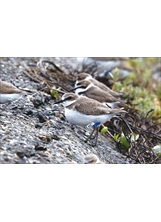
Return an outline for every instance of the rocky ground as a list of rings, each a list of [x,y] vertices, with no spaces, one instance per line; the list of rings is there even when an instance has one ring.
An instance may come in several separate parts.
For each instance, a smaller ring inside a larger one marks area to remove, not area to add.
[[[106,138],[102,135],[100,133],[97,146],[93,147],[90,142],[86,143],[85,141],[86,137],[90,134],[91,128],[72,127],[64,117],[64,110],[61,104],[57,105],[54,105],[55,100],[49,95],[39,90],[39,83],[31,80],[30,78],[23,74],[22,70],[27,67],[36,67],[39,58],[4,58],[0,60],[0,80],[9,82],[18,87],[31,89],[36,91],[35,92],[9,104],[0,104],[0,163],[46,163],[50,164],[65,163],[78,163],[80,164],[84,162],[84,156],[90,153],[96,154],[99,158],[99,159],[105,163],[135,163],[134,161],[120,153],[116,148],[116,144],[109,138]]]

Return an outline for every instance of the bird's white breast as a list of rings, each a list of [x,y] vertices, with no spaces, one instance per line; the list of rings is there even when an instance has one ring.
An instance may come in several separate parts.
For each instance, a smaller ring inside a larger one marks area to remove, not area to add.
[[[12,102],[14,100],[18,99],[23,95],[20,93],[15,93],[11,94],[0,94],[0,104],[7,103],[8,102]]]
[[[86,126],[92,123],[95,123],[100,122],[101,124],[105,123],[105,122],[110,120],[114,115],[115,114],[108,114],[110,113],[103,115],[89,115],[83,114],[75,110],[70,109],[66,108],[65,109],[65,115],[69,122],[76,125],[82,126]]]

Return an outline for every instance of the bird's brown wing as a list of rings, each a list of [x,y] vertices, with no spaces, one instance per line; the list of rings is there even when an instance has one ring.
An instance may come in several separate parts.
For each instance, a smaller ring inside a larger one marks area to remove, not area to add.
[[[88,92],[83,93],[88,97],[94,99],[102,103],[103,102],[114,102],[119,101],[119,100],[115,98],[109,93],[103,90],[99,89],[98,89],[95,87],[91,87],[91,88],[86,91]]]
[[[110,113],[111,110],[109,109],[104,105],[95,100],[87,98],[84,96],[83,96],[77,100],[77,102],[72,104],[73,108],[78,111],[84,114],[89,115],[104,115]]]

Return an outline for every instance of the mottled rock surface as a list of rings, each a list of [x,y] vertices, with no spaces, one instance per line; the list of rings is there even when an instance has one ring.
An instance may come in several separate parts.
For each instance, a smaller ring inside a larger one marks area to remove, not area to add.
[[[32,94],[29,94],[22,98],[9,104],[0,104],[0,163],[47,163],[51,164],[64,163],[83,163],[84,154],[85,155],[92,153],[96,154],[100,160],[106,163],[133,163],[133,161],[120,153],[116,150],[114,142],[110,138],[108,139],[99,134],[99,137],[97,146],[93,147],[90,142],[86,143],[84,139],[90,134],[91,128],[83,128],[76,126],[72,127],[64,117],[64,110],[62,105],[54,105],[55,100],[51,96],[39,91],[39,84],[33,81],[21,72],[24,67],[35,67],[40,58],[4,58],[0,60],[0,79],[11,83],[17,87],[26,88],[33,90],[37,90]]]

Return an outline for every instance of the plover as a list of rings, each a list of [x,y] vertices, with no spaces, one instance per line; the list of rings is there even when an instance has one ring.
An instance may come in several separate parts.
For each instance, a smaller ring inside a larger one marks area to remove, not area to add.
[[[114,108],[119,106],[123,106],[125,104],[120,100],[119,100],[114,97],[108,92],[103,90],[96,86],[89,80],[84,80],[80,81],[77,81],[76,87],[74,89],[76,94],[81,95],[81,94],[84,95],[89,98],[94,99],[102,103],[107,104],[110,108]]]
[[[89,154],[85,156],[84,159],[84,164],[105,164],[101,161],[100,161],[98,157],[94,154]]]
[[[10,83],[3,81],[0,80],[0,104],[5,104],[3,103],[11,102],[18,99],[24,95],[26,91],[21,90],[16,87]]]
[[[76,86],[78,81],[83,80],[89,80],[96,86],[103,90],[108,92],[109,93],[113,96],[115,97],[119,97],[123,94],[114,91],[112,90],[104,84],[100,82],[93,78],[90,74],[86,73],[81,73],[77,75],[78,77],[77,81],[76,82]]]
[[[94,145],[96,145],[97,141],[98,134],[99,128],[100,125],[106,123],[104,122],[110,121],[111,118],[120,113],[127,112],[122,109],[112,109],[95,100],[88,98],[84,96],[80,96],[76,94],[72,93],[65,93],[59,101],[55,102],[55,104],[62,103],[64,103],[63,104],[65,108],[65,115],[67,119],[71,124],[78,125],[84,127],[91,124],[93,125],[94,129],[87,140],[92,138],[92,133],[93,135],[94,130],[96,130],[96,134],[95,136],[96,140]]]
[[[115,80],[114,82],[114,78],[112,72],[108,71],[107,72],[101,73],[101,74],[96,76],[95,79],[100,82],[102,83],[111,89],[113,87]],[[120,92],[119,98],[122,94]]]

